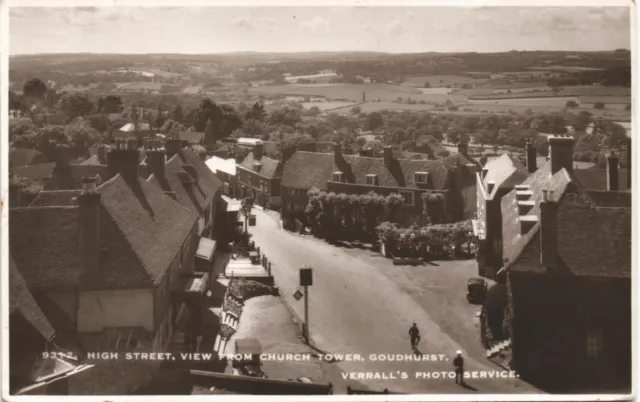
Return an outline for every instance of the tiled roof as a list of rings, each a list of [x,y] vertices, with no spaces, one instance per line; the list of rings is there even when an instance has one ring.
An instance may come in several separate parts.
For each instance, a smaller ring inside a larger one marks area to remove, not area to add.
[[[101,202],[104,208],[119,230],[116,234],[124,237],[147,274],[148,278],[154,286],[159,283],[197,221],[197,216],[188,209],[173,200],[155,185],[140,179],[129,181],[125,181],[119,174],[97,189],[101,195]]]
[[[616,207],[631,208],[632,202],[631,192],[629,191],[621,192],[623,191],[600,191],[586,190],[589,197],[597,206],[602,207]]]
[[[61,181],[63,181],[70,184],[73,189],[81,189],[82,185],[82,177],[94,177],[99,176],[98,184],[99,184],[113,177],[107,165],[94,165],[70,164],[68,170],[61,174],[69,176],[62,178],[54,175],[49,179],[45,179],[45,189],[50,190],[55,190],[61,188]]]
[[[50,162],[48,163],[43,163],[26,166],[16,167],[12,168],[12,172],[13,172],[15,176],[29,179],[31,181],[39,182],[43,182],[43,179],[51,176],[55,163]]]
[[[518,160],[508,154],[504,154],[487,162],[484,167],[488,170],[487,174],[483,181],[485,185],[492,180],[497,187],[507,188],[511,188],[523,182],[529,175],[527,168]]]
[[[366,174],[378,174],[378,185],[388,187],[400,187],[417,188],[414,178],[414,172],[428,172],[432,190],[446,190],[451,184],[449,169],[442,160],[410,160],[394,159],[391,166],[386,166],[382,158],[373,158],[350,155],[344,155],[344,163],[340,163],[340,167],[334,165],[334,154],[328,154],[302,151],[298,151],[292,156],[284,167],[283,180],[282,184],[287,187],[304,189],[314,187],[321,189],[326,188],[326,181],[331,180],[333,171],[342,171],[348,183],[366,184]]]
[[[41,152],[35,149],[29,148],[14,148],[10,150],[9,156],[10,166],[13,167],[27,166],[29,165],[45,163],[49,162],[46,156]]]
[[[542,199],[542,190],[550,190],[559,204],[558,211],[558,236],[557,241],[560,258],[568,270],[575,275],[599,277],[624,277],[629,275],[631,264],[631,208],[610,208],[630,204],[630,200],[626,193],[615,193],[607,195],[586,191],[576,179],[564,169],[550,176],[550,162],[548,162],[521,184],[528,185],[532,195],[530,199],[535,201],[534,207],[526,214],[540,217],[540,203]],[[515,189],[503,197],[501,202],[503,221],[503,257],[507,259],[509,270],[520,272],[542,273],[546,270],[540,263],[539,223],[535,223],[530,230],[522,235]]]
[[[254,172],[263,177],[265,177],[270,179],[277,178],[282,176],[282,165],[280,160],[273,159],[264,155],[259,161],[254,160],[253,152],[249,152],[240,165],[245,169]],[[254,161],[261,163],[260,169],[257,172],[254,168]]]
[[[13,258],[9,257],[10,285],[10,291],[9,295],[10,303],[10,314],[17,312],[23,316],[46,340],[50,340],[55,335],[55,331],[51,324],[38,305],[30,291],[25,280],[14,262]]]
[[[55,191],[41,191],[37,197],[31,202],[30,207],[41,206],[72,206],[77,205],[77,197],[81,194],[81,190],[57,190]]]
[[[606,169],[600,169],[593,168],[589,169],[574,169],[572,173],[585,189],[590,190],[607,190],[607,178],[608,174]],[[628,170],[626,169],[619,169],[618,174],[618,190],[624,190],[627,188]]]
[[[204,132],[184,131],[180,131],[179,130],[178,135],[181,141],[185,141],[189,143],[190,144],[201,144],[204,138]]]
[[[13,257],[29,286],[35,292],[46,289],[69,290],[79,287],[82,264],[78,238],[78,206],[48,206],[33,208],[15,208],[11,210],[9,220],[10,241],[9,246]]]
[[[213,173],[202,159],[192,151],[188,149],[182,149],[179,153],[173,156],[170,160],[165,163],[165,173],[164,177],[158,177],[154,174],[149,178],[149,182],[159,186],[163,191],[175,193],[179,202],[197,215],[201,215],[207,207],[212,202],[213,198],[222,186],[220,179]],[[195,167],[198,172],[198,179],[193,192],[186,187],[179,176],[188,173],[183,169],[182,165],[191,165]]]

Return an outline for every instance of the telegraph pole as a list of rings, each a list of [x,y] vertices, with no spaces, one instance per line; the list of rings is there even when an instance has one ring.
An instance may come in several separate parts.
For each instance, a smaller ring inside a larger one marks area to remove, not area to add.
[[[309,325],[310,327],[309,318],[309,298],[308,300],[309,293],[308,286],[304,286],[304,296],[305,320],[304,333],[303,335],[307,343],[309,342]]]

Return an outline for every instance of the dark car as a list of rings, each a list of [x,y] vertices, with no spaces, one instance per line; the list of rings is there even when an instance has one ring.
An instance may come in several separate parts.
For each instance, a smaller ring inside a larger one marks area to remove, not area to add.
[[[265,377],[264,373],[261,369],[259,365],[251,364],[247,364],[240,367],[240,371],[243,375],[253,377]]]
[[[468,281],[467,299],[470,303],[479,304],[483,303],[485,299],[488,287],[488,285],[484,279],[480,278],[473,278]]]

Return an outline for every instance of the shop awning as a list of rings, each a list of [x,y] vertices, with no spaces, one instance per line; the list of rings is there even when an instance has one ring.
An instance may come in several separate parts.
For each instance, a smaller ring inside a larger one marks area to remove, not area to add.
[[[199,244],[196,253],[196,257],[209,261],[212,261],[217,245],[215,240],[204,238],[200,238]]]

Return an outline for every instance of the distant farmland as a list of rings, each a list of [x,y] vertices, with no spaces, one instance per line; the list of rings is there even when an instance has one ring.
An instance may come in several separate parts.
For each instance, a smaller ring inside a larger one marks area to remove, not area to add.
[[[445,87],[448,85],[454,86],[455,85],[460,85],[466,83],[477,83],[486,82],[488,79],[479,79],[461,75],[434,75],[430,76],[423,76],[409,77],[406,81],[402,83],[403,86],[416,87],[423,87],[427,81],[431,87]]]

